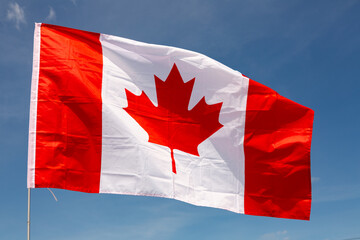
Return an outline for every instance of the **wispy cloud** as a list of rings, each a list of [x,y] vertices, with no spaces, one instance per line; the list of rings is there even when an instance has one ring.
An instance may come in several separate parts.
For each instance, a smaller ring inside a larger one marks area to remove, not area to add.
[[[55,20],[56,18],[56,13],[52,7],[50,7],[48,16],[47,16],[45,20],[48,21]]]
[[[20,7],[18,3],[14,2],[15,3],[10,3],[7,12],[7,20],[15,23],[15,26],[19,31],[20,29],[21,24],[26,24],[24,9],[21,7]]]
[[[167,238],[171,238],[172,235],[187,224],[186,222],[182,221],[182,219],[177,217],[163,217],[153,220],[140,224],[133,225],[129,224],[124,226],[121,232],[125,232],[124,237],[128,239],[156,239],[160,236]]]
[[[286,235],[288,234],[287,230],[285,230],[281,231],[274,232],[263,234],[260,238],[260,240],[290,240],[290,238]]]
[[[320,177],[311,177],[311,181],[314,182],[312,183],[320,181]]]
[[[74,235],[74,234],[65,237],[70,240],[74,239],[78,240],[83,239],[91,240],[100,239],[107,239],[111,240],[120,239],[145,239],[149,240],[170,239],[174,238],[177,232],[193,223],[190,219],[196,219],[196,217],[191,218],[186,214],[179,212],[178,213],[174,212],[171,213],[167,212],[169,214],[165,214],[153,215],[157,217],[149,219],[143,219],[139,218],[139,220],[135,222],[129,220],[128,223],[110,225],[106,226],[102,226],[91,230],[81,231]]]
[[[321,186],[315,189],[313,196],[313,201],[316,202],[325,202],[342,201],[347,200],[356,199],[360,198],[360,192],[357,190],[360,189],[360,184],[358,184],[354,183],[354,184],[349,183],[347,184],[331,185]]]

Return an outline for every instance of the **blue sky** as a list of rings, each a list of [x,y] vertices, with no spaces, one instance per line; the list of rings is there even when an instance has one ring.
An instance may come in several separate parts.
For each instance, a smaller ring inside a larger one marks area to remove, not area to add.
[[[47,189],[36,189],[32,191],[32,237],[37,240],[58,239],[79,240],[106,239],[200,239],[315,240],[333,240],[360,239],[360,113],[359,109],[360,99],[360,0],[310,1],[253,0],[235,1],[156,1],[97,1],[93,0],[21,1],[0,0],[0,214],[0,239],[24,239],[26,234],[27,199],[26,178],[28,124],[34,22],[43,22],[125,37],[145,42],[175,46],[199,52],[211,57],[272,88],[284,96],[313,109],[315,114],[311,160],[313,196],[311,221],[303,221],[242,215],[222,210],[195,206],[169,199],[101,194],[89,194],[53,189],[59,201],[55,201]]]

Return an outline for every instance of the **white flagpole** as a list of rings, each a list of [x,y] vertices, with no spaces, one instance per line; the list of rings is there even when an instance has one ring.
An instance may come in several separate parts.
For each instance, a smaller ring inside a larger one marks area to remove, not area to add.
[[[31,195],[30,188],[28,188],[28,210],[27,225],[27,240],[30,240],[30,199]]]

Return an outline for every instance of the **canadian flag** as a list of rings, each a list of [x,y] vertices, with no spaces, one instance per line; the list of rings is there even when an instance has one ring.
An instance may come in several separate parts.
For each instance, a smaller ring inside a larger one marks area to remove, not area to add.
[[[91,193],[109,193],[153,196],[177,199],[195,205],[213,207],[246,214],[299,219],[309,219],[311,202],[310,152],[313,117],[313,111],[281,96],[274,91],[208,57],[198,53],[178,48],[144,43],[114,36],[37,23],[35,27],[33,67],[31,94],[28,163],[28,188],[58,188]]]

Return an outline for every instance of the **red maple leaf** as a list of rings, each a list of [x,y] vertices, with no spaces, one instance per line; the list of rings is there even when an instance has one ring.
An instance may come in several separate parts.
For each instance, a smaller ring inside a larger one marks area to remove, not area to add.
[[[176,169],[173,149],[177,149],[193,155],[199,156],[197,148],[199,144],[209,137],[223,126],[218,120],[222,104],[223,102],[211,105],[206,104],[204,96],[191,110],[187,110],[190,99],[195,78],[185,83],[184,82],[176,65],[174,64],[165,82],[154,75],[157,93],[158,107],[154,106],[146,94],[143,92],[138,96],[125,89],[128,102],[128,107],[123,109],[149,134],[149,142],[169,147],[171,151],[172,165],[173,172],[176,173]]]

